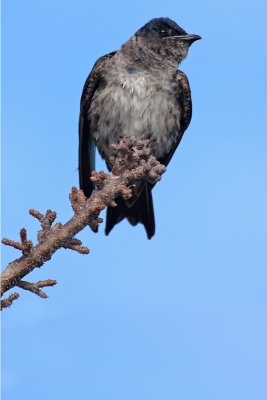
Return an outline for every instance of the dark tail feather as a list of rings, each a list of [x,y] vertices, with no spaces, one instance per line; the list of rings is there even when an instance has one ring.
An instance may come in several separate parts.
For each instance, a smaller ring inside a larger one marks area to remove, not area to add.
[[[142,191],[134,205],[130,207],[127,206],[124,200],[120,197],[116,199],[117,207],[108,207],[107,211],[106,225],[105,232],[107,236],[114,226],[125,218],[134,226],[141,222],[144,226],[149,240],[155,233],[155,223],[153,205],[152,192],[152,188],[147,182],[144,186]]]
[[[82,189],[86,197],[89,198],[91,194],[94,189],[94,185],[90,178],[91,174],[95,169],[95,145],[92,138],[89,134],[90,129],[88,121],[86,116],[81,112],[79,122],[79,173],[80,189]]]

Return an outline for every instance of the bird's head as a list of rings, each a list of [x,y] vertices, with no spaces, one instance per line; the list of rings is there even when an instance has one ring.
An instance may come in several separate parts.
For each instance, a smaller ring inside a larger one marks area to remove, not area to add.
[[[169,58],[179,64],[187,55],[190,45],[195,41],[201,39],[200,35],[189,34],[173,21],[168,18],[155,18],[146,24],[136,32],[135,36],[141,39],[142,43],[151,51],[160,56]]]

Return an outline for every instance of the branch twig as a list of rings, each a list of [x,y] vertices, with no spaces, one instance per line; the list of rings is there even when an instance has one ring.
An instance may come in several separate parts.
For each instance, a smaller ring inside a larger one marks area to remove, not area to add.
[[[147,140],[140,141],[133,139],[122,139],[118,145],[112,145],[114,156],[110,161],[113,166],[112,170],[108,175],[102,171],[92,174],[91,179],[95,184],[96,188],[88,200],[82,191],[73,187],[70,194],[70,202],[75,215],[63,225],[59,222],[53,225],[57,214],[49,209],[44,215],[33,209],[29,211],[32,216],[39,220],[42,228],[37,235],[38,242],[34,247],[31,241],[27,239],[26,229],[22,228],[20,232],[20,242],[16,242],[9,239],[3,239],[2,243],[13,247],[22,251],[22,256],[9,264],[1,275],[1,295],[11,288],[17,286],[30,291],[42,297],[47,297],[45,293],[41,291],[40,287],[53,285],[57,281],[49,280],[33,283],[22,281],[23,277],[30,273],[34,268],[41,267],[46,261],[50,260],[53,254],[60,248],[71,249],[83,254],[88,254],[90,249],[82,246],[82,242],[74,236],[89,224],[93,230],[97,230],[98,225],[103,221],[98,215],[107,205],[116,206],[115,200],[119,195],[128,200],[133,194],[129,186],[137,181],[147,180],[151,183],[158,181],[165,169],[151,154],[151,143]],[[15,293],[10,301],[11,294],[5,301],[13,302]]]
[[[19,298],[19,294],[15,292],[13,293],[11,293],[6,299],[2,299],[1,302],[1,311],[4,308],[10,307],[12,305],[13,301]]]
[[[48,297],[46,293],[40,290],[40,288],[46,287],[49,286],[54,286],[57,282],[54,280],[47,279],[49,280],[40,281],[36,283],[32,283],[25,281],[21,281],[16,285],[19,287],[25,290],[31,291],[32,292],[42,298],[46,298]]]

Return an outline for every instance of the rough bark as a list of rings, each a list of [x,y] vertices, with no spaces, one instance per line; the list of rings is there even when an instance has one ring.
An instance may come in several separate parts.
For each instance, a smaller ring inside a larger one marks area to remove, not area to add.
[[[75,215],[63,225],[59,222],[53,225],[57,214],[49,209],[44,215],[33,209],[29,211],[31,215],[39,220],[42,228],[37,235],[37,243],[34,247],[32,241],[28,240],[25,227],[20,230],[20,242],[15,242],[9,239],[3,239],[2,242],[22,251],[22,256],[11,262],[1,274],[1,296],[8,290],[16,286],[31,291],[43,298],[48,297],[40,288],[56,285],[56,281],[49,279],[35,283],[21,280],[37,267],[41,267],[46,261],[50,260],[54,253],[60,248],[71,249],[83,254],[89,254],[89,248],[83,247],[81,241],[75,238],[76,234],[89,225],[95,230],[102,221],[99,217],[100,212],[109,205],[116,207],[115,199],[120,196],[128,200],[132,195],[131,186],[134,182],[144,180],[154,183],[159,180],[165,169],[151,154],[151,144],[148,140],[143,141],[124,139],[118,144],[112,146],[114,154],[112,161],[113,167],[109,175],[102,171],[98,173],[94,172],[91,177],[96,187],[88,200],[80,189],[73,187],[70,194],[70,202]],[[1,301],[2,308],[9,307],[15,299],[19,297],[18,293],[13,293]]]

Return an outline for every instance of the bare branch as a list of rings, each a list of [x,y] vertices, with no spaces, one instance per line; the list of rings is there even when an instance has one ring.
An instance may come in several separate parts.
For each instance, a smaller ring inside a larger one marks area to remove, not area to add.
[[[23,247],[22,243],[18,242],[16,242],[12,240],[5,238],[3,238],[2,241],[3,244],[10,246],[14,248],[22,251],[23,249]]]
[[[98,226],[103,220],[99,216],[100,212],[109,205],[116,207],[115,199],[119,196],[128,199],[132,196],[131,185],[137,181],[147,180],[152,184],[159,180],[165,169],[151,154],[151,144],[148,140],[122,139],[120,143],[112,146],[114,154],[110,161],[113,166],[112,170],[108,175],[102,171],[92,174],[91,179],[97,186],[88,200],[82,191],[73,186],[70,195],[70,202],[75,215],[63,225],[59,222],[53,225],[57,214],[49,209],[44,215],[33,209],[29,211],[32,216],[39,220],[42,229],[37,234],[38,243],[34,246],[27,238],[25,227],[20,232],[21,242],[15,242],[9,239],[3,239],[3,243],[22,251],[22,256],[9,264],[1,275],[1,295],[11,288],[17,286],[35,293],[42,297],[46,297],[45,293],[40,290],[40,283],[34,284],[22,281],[23,277],[30,273],[34,268],[41,267],[46,261],[50,260],[53,254],[60,248],[71,249],[83,254],[88,254],[90,249],[82,246],[82,242],[74,236],[89,224],[93,230],[97,230]]]
[[[70,200],[72,208],[76,215],[76,213],[78,213],[81,207],[85,206],[87,199],[83,192],[74,187],[73,186],[70,196]]]
[[[23,228],[20,230],[20,234],[21,242],[15,242],[9,239],[4,238],[2,241],[3,244],[8,245],[12,247],[22,251],[23,255],[27,256],[30,254],[33,244],[31,241],[27,240],[27,233],[25,228]]]
[[[46,298],[48,297],[46,293],[40,290],[40,288],[57,285],[56,284],[58,283],[54,280],[48,279],[49,280],[40,281],[36,283],[32,283],[25,281],[21,281],[16,285],[19,287],[25,290],[31,291],[32,292],[42,298]]]
[[[81,241],[75,238],[69,241],[69,242],[62,246],[66,249],[70,249],[79,252],[81,254],[89,254],[90,250],[86,247],[83,247]]]
[[[37,211],[33,209],[30,209],[29,211],[30,215],[31,215],[39,220],[42,227],[44,231],[46,231],[50,229],[53,223],[56,218],[56,212],[50,211],[52,210],[47,210],[46,214],[44,215]]]
[[[1,310],[5,308],[10,307],[12,305],[13,301],[19,298],[19,294],[15,292],[13,293],[11,293],[6,299],[2,299],[1,302]]]

